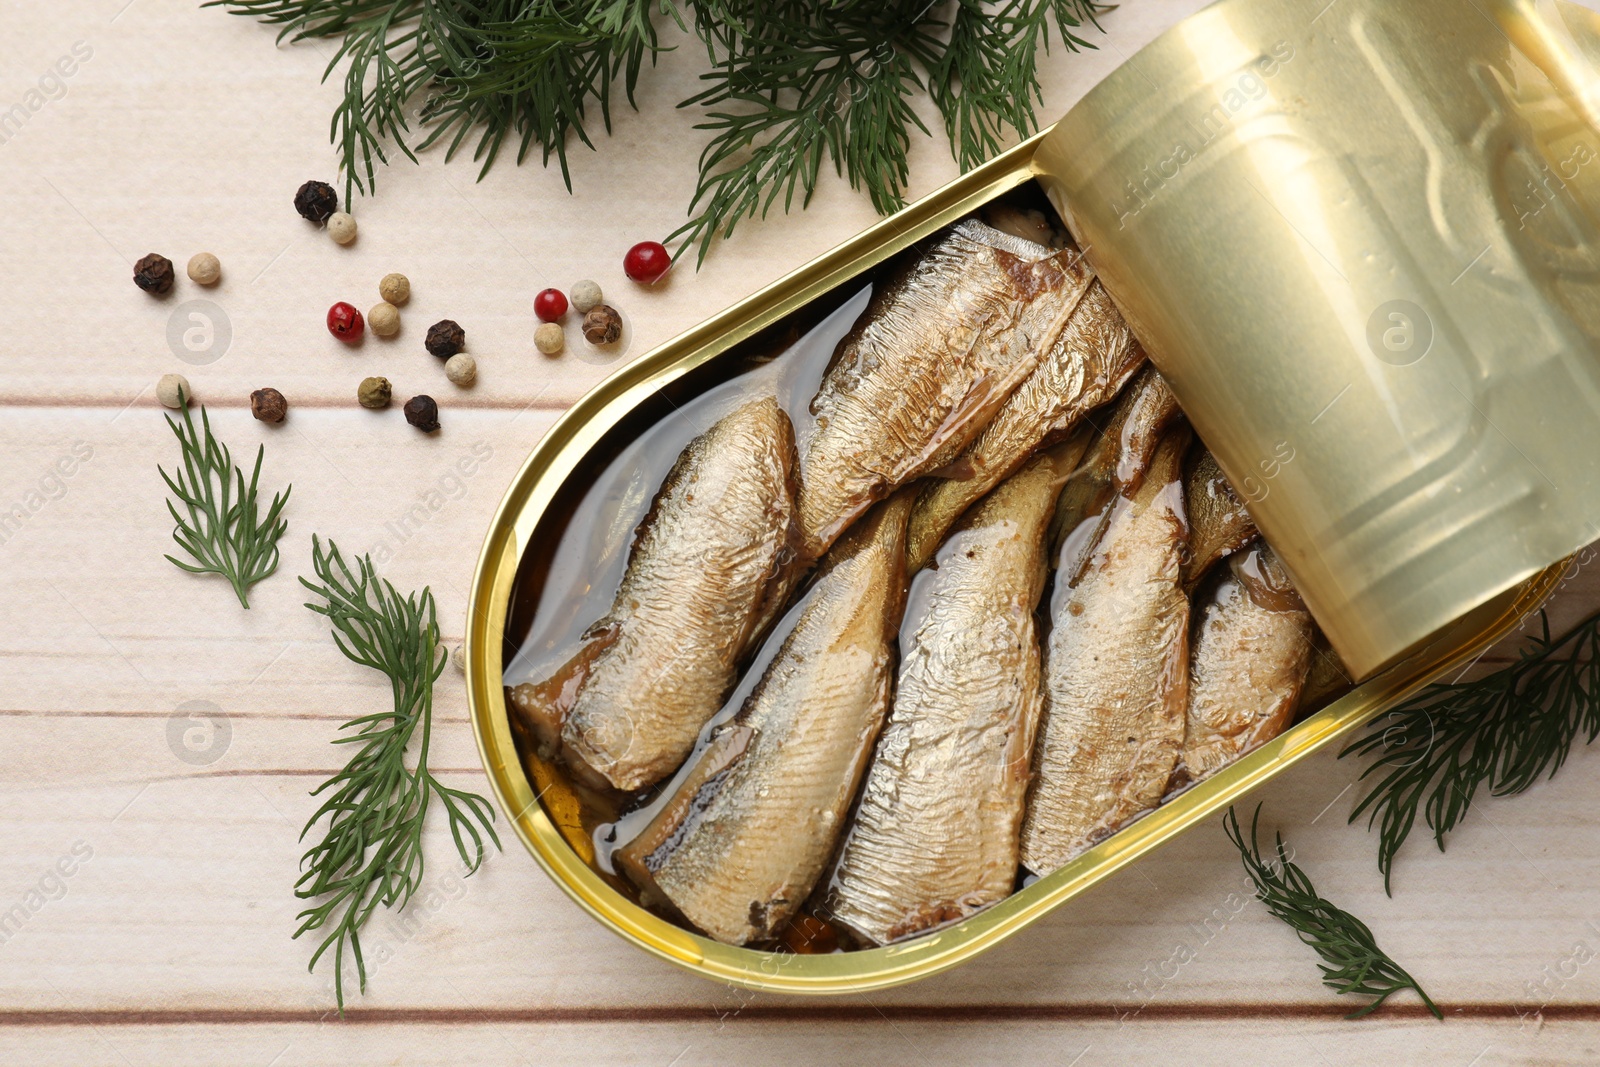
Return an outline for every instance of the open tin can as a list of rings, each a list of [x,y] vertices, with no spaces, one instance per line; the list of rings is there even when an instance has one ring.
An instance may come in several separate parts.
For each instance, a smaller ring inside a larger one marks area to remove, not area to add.
[[[930,976],[984,951],[1316,750],[1341,738],[1514,630],[1559,584],[1562,558],[1600,532],[1600,243],[1590,239],[1600,215],[1600,167],[1562,165],[1580,156],[1600,165],[1590,13],[1553,1],[1492,3],[1493,21],[1468,0],[1414,0],[1402,12],[1375,0],[1225,0],[1174,28],[1099,86],[1063,121],[616,372],[568,411],[534,448],[495,514],[474,578],[466,639],[469,704],[480,751],[497,800],[540,865],[584,910],[632,944],[710,979],[784,993],[861,993]],[[579,793],[563,768],[518,741],[508,714],[505,669],[526,635],[529,602],[550,582],[552,554],[594,478],[644,428],[845,305],[878,265],[1000,196],[1035,181],[1058,209],[1204,440],[1291,571],[1313,615],[1362,683],[1251,753],[1005,899],[962,921],[886,947],[821,955],[732,948],[656,916],[598,868]],[[1559,169],[1538,203],[1519,204],[1513,180],[1542,160]],[[1461,243],[1490,246],[1477,261],[1450,266]],[[1255,297],[1230,282],[1230,265],[1257,285]],[[1377,189],[1371,178],[1388,167],[1394,184]],[[1281,461],[1286,439],[1298,462]]]

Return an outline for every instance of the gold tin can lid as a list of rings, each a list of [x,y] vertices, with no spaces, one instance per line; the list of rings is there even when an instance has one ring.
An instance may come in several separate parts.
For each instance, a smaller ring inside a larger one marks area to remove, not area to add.
[[[1223,0],[1173,28],[1099,85],[1044,138],[1035,161],[1042,183],[1293,576],[1333,646],[1358,677],[1372,673],[1471,610],[1600,535],[1600,84],[1600,16],[1558,0]]]

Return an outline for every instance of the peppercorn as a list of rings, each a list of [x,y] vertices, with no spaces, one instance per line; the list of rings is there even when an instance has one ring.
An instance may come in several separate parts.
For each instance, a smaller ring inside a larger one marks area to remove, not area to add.
[[[220,262],[216,256],[207,252],[202,252],[192,256],[187,265],[187,273],[190,279],[199,285],[208,286],[215,284],[220,278],[221,271]]]
[[[385,408],[389,405],[392,395],[391,383],[385,377],[376,376],[363,379],[358,388],[358,402],[365,408],[376,410]]]
[[[172,262],[165,257],[152,252],[139,259],[134,266],[134,281],[141,290],[157,295],[164,294],[171,289],[175,276]]]
[[[327,328],[335,337],[349,344],[355,344],[360,340],[364,332],[364,321],[360,312],[348,302],[340,301],[331,306],[326,317]]]
[[[534,302],[535,315],[543,322],[555,322],[565,315],[568,309],[568,302],[566,297],[559,289],[547,288],[536,295]]]
[[[425,346],[430,353],[441,359],[447,359],[461,351],[465,344],[464,330],[455,321],[446,319],[438,322],[428,329],[425,340]]]
[[[601,287],[595,282],[591,280],[583,280],[578,282],[573,286],[569,295],[572,307],[580,313],[586,313],[594,307],[602,302],[603,298]]]
[[[465,648],[464,643],[456,645],[451,654],[451,661],[454,667],[460,672],[465,673],[466,669]]]
[[[404,305],[408,300],[410,295],[410,283],[405,275],[398,273],[389,273],[381,280],[378,287],[380,294],[384,301],[396,306]]]
[[[250,405],[252,414],[257,420],[274,423],[282,423],[287,413],[288,407],[286,399],[280,391],[270,387],[255,390],[250,395]]]
[[[593,308],[585,315],[582,328],[585,339],[595,345],[607,345],[615,343],[621,336],[623,325],[619,313],[609,305],[601,304]]]
[[[327,219],[327,229],[329,234],[335,242],[341,245],[347,245],[354,241],[357,235],[357,224],[355,219],[346,212],[335,212]]]
[[[307,220],[317,223],[324,223],[338,208],[338,197],[333,187],[324,182],[312,180],[304,183],[298,190],[294,199],[294,205],[298,213]]]
[[[474,359],[471,355],[464,353],[458,353],[447,360],[445,364],[445,372],[448,379],[453,383],[459,386],[469,385],[476,379],[476,364]]]
[[[392,303],[382,302],[372,308],[367,315],[367,322],[374,334],[380,337],[391,337],[397,334],[402,326],[399,311]]]
[[[407,422],[427,434],[439,430],[438,407],[434,399],[426,395],[418,395],[409,400],[404,407],[404,412]]]
[[[624,260],[624,271],[630,279],[645,285],[653,284],[666,274],[672,263],[671,258],[665,246],[658,242],[646,241],[634,245],[627,253]]]
[[[165,407],[173,409],[181,409],[193,395],[186,377],[178,374],[165,374],[157,382],[156,395],[159,402]]]
[[[564,332],[560,324],[547,322],[540,325],[535,331],[534,340],[537,349],[542,353],[548,356],[552,356],[561,352],[564,347]]]

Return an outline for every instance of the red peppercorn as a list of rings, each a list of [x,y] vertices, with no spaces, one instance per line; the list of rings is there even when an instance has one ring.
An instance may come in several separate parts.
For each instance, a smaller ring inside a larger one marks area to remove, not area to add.
[[[534,309],[537,317],[543,322],[556,322],[568,311],[568,300],[564,293],[554,288],[547,288],[537,294],[534,301]]]
[[[328,311],[326,322],[330,333],[346,343],[353,344],[360,340],[364,332],[364,320],[362,314],[350,303],[341,301],[333,305]]]
[[[670,255],[664,245],[658,242],[648,241],[636,244],[629,250],[624,259],[624,271],[630,279],[645,285],[653,284],[666,274],[672,263]]]

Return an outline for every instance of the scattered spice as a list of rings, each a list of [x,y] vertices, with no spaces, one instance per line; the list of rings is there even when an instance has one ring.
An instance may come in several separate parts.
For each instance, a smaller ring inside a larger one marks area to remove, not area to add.
[[[367,321],[374,334],[380,337],[391,337],[397,334],[401,327],[400,314],[397,307],[388,302],[381,302],[370,309],[367,315]]]
[[[153,252],[141,258],[134,266],[134,281],[141,290],[156,295],[164,294],[171,289],[175,276],[172,262],[165,257]]]
[[[156,394],[159,403],[170,409],[179,409],[185,406],[187,400],[192,394],[188,381],[184,376],[177,374],[165,374],[157,381]]]
[[[537,294],[534,301],[535,314],[543,322],[550,323],[558,321],[568,311],[568,302],[566,297],[559,289],[547,288]]]
[[[461,351],[465,344],[465,334],[461,326],[454,321],[446,319],[438,322],[429,328],[425,340],[425,346],[430,353],[441,359],[447,359]]]
[[[398,273],[389,273],[379,283],[379,291],[383,300],[397,307],[406,303],[410,295],[410,284],[408,279],[405,275]]]
[[[376,410],[386,408],[390,403],[392,395],[392,386],[387,378],[379,376],[364,378],[358,386],[358,402],[365,408]]]
[[[338,197],[333,187],[323,182],[314,180],[305,182],[296,193],[294,200],[295,209],[303,218],[316,223],[324,223],[338,208]]]
[[[430,433],[439,430],[437,401],[426,395],[418,395],[407,401],[404,407],[404,414],[409,423],[425,433]]]
[[[343,212],[335,212],[327,219],[327,229],[329,234],[335,242],[341,245],[347,245],[354,241],[357,235],[357,222],[350,214]]]
[[[456,645],[451,654],[451,661],[454,667],[459,671],[464,674],[467,670],[463,644]]]
[[[580,313],[586,313],[594,307],[602,302],[603,294],[600,286],[592,280],[583,280],[576,283],[569,294],[572,307]]]
[[[447,360],[445,364],[445,372],[448,379],[453,383],[459,386],[471,385],[476,379],[476,365],[475,360],[472,356],[465,353],[458,353]]]
[[[187,273],[190,279],[201,286],[210,286],[216,284],[220,278],[221,272],[220,262],[216,256],[208,252],[202,252],[192,256],[187,265]]]
[[[659,242],[648,241],[635,244],[627,253],[624,259],[624,271],[630,279],[645,285],[653,284],[666,274],[671,266],[671,257],[664,245]]]
[[[593,308],[585,315],[582,328],[585,339],[595,345],[607,345],[615,343],[621,337],[622,321],[618,312],[608,305],[600,304]]]
[[[250,395],[250,405],[252,414],[256,420],[273,423],[281,423],[286,416],[288,408],[286,399],[281,392],[269,387],[253,391]]]
[[[564,332],[561,326],[556,323],[547,322],[540,325],[535,331],[534,340],[537,350],[548,356],[553,356],[561,352],[565,343]]]
[[[347,302],[341,301],[331,306],[327,314],[327,328],[337,338],[349,344],[353,344],[359,341],[364,333],[364,321],[360,312],[352,305]]]

